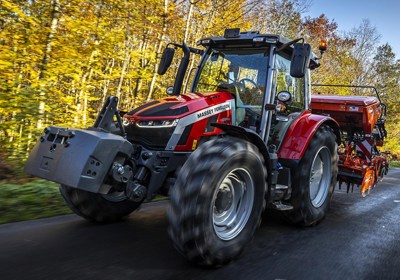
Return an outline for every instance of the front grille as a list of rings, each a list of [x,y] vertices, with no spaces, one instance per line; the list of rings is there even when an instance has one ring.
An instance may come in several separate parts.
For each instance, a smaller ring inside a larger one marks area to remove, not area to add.
[[[133,143],[141,145],[149,149],[160,150],[164,150],[175,128],[176,127],[156,128],[139,127],[135,125],[129,125],[124,128],[126,129],[128,140]]]

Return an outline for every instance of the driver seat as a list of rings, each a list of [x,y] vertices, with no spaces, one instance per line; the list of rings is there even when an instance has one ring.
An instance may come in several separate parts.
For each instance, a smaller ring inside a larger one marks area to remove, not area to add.
[[[235,125],[238,125],[244,121],[246,112],[245,109],[244,105],[245,105],[243,101],[241,100],[239,92],[241,90],[234,83],[230,84],[226,83],[221,83],[223,84],[218,85],[216,91],[225,91],[229,92],[234,96],[236,104],[236,116]]]

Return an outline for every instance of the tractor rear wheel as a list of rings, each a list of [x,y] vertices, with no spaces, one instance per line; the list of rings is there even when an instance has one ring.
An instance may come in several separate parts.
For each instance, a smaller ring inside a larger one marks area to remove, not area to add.
[[[179,252],[192,261],[198,264],[210,266],[220,266],[229,262],[238,256],[252,237],[261,220],[261,214],[265,206],[266,172],[263,156],[259,152],[256,146],[241,139],[230,137],[225,137],[209,141],[200,146],[188,159],[180,171],[175,185],[170,192],[171,205],[167,213],[169,224],[169,234]]]
[[[316,132],[311,141],[303,157],[300,161],[298,167],[294,170],[292,184],[292,193],[290,201],[294,208],[293,210],[283,212],[284,216],[292,223],[304,226],[310,226],[318,223],[324,218],[329,207],[335,184],[338,170],[337,163],[338,160],[336,138],[331,128],[327,126],[321,126]]]
[[[103,223],[115,222],[130,214],[140,206],[141,202],[135,202],[128,199],[123,192],[117,191],[111,188],[109,194],[99,194],[85,191],[63,185],[60,186],[60,191],[65,201],[71,210],[75,212],[78,215],[86,219],[94,222]]]

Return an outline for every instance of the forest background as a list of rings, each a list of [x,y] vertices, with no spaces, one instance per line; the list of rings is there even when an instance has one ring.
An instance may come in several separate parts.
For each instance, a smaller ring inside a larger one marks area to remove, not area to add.
[[[306,0],[133,0],[1,0],[0,8],[0,179],[14,179],[22,176],[22,166],[36,140],[47,125],[55,125],[80,128],[91,126],[106,96],[115,95],[120,99],[120,110],[129,110],[149,100],[166,97],[165,89],[173,83],[179,59],[175,59],[173,67],[164,77],[156,74],[157,65],[163,49],[167,43],[185,41],[188,45],[196,46],[196,41],[203,37],[221,35],[225,28],[239,27],[243,30],[255,30],[265,33],[280,34],[290,38],[303,37],[316,48],[320,39],[326,39],[330,47],[322,60],[322,66],[312,73],[313,83],[328,83],[354,85],[372,85],[378,88],[382,101],[387,104],[388,119],[387,124],[388,138],[383,149],[390,150],[395,157],[400,157],[400,99],[399,94],[400,80],[400,63],[389,44],[380,42],[380,34],[367,18],[351,31],[339,32],[338,23],[322,14],[318,18],[303,17],[311,2]],[[358,89],[338,89],[326,88],[322,92],[346,95],[367,93]],[[192,59],[190,67],[196,66],[196,60]]]

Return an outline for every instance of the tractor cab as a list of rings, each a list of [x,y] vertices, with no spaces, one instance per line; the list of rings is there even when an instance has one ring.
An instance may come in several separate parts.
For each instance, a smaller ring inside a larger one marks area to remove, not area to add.
[[[310,70],[319,66],[318,58],[311,52],[310,44],[298,43],[301,39],[291,41],[283,36],[253,32],[242,32],[238,29],[226,29],[224,36],[204,38],[198,41],[198,45],[203,46],[205,51],[192,48],[182,45],[172,44],[176,47],[182,47],[184,55],[180,65],[172,94],[179,95],[187,65],[188,58],[190,53],[203,54],[191,85],[190,92],[197,93],[228,92],[234,96],[235,106],[232,111],[232,125],[238,126],[255,131],[264,141],[279,147],[286,131],[295,118],[304,111],[309,109],[310,100],[309,75]],[[165,66],[171,64],[166,61],[172,59],[170,48],[166,48],[158,73],[165,73]]]

